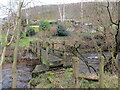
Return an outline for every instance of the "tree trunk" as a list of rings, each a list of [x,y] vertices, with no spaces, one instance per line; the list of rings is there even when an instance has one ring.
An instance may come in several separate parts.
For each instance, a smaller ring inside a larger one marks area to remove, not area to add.
[[[14,58],[13,63],[12,69],[13,71],[13,79],[12,88],[17,88],[17,79],[16,74],[17,76],[17,70],[16,66],[17,62],[18,50],[19,41],[21,28],[21,12],[22,4],[21,0],[19,0],[19,4],[18,13],[18,24],[17,37],[15,48],[14,52],[14,56],[13,60]]]
[[[114,45],[113,56],[109,58],[109,63],[108,61],[104,67],[106,72],[107,71],[112,73],[116,73],[114,72],[118,70],[118,69],[116,65],[115,64],[116,61],[113,59],[116,59],[118,54],[119,54],[120,50],[120,37],[119,39],[120,35],[120,29],[119,31],[120,27],[120,14],[119,16],[120,12],[119,10],[120,8],[120,2],[116,2],[118,3],[118,18],[117,22],[114,22],[109,8],[110,4],[109,6],[109,1],[108,4],[107,9],[110,21],[112,24],[116,25],[117,29],[116,27],[116,33],[114,37],[115,43]]]
[[[2,55],[1,55],[0,68],[0,90],[1,90],[2,86],[2,65],[4,61],[5,57],[6,50],[7,46],[7,39],[9,34],[10,28],[9,30],[10,26],[10,22],[9,20],[7,33],[6,35],[5,44],[6,44],[3,49]],[[10,15],[10,10],[9,13]]]
[[[100,63],[98,64],[100,64],[99,68],[100,66],[99,71],[99,82],[100,88],[103,88],[104,86],[104,81],[103,83],[104,77],[104,57],[102,55],[100,58]]]
[[[46,49],[45,54],[46,52],[45,58],[47,67],[49,67],[49,62],[48,58],[49,50],[49,42],[46,42]]]
[[[78,57],[74,57],[72,58],[73,68],[73,81],[75,85],[75,88],[79,88],[80,87],[79,82],[79,58]]]

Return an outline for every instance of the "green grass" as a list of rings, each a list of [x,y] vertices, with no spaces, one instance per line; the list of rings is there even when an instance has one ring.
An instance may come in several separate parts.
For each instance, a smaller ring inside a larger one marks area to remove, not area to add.
[[[24,46],[29,47],[29,43],[30,41],[29,37],[25,37],[22,39],[20,39],[19,45],[20,47]]]
[[[0,41],[4,47],[5,43],[6,34],[1,34],[0,37]]]
[[[28,47],[29,47],[29,45],[30,41],[34,41],[38,40],[38,38],[32,37],[25,37],[21,39],[20,39],[19,43],[19,47],[25,47],[23,46]],[[10,44],[13,46],[15,46],[15,43]]]
[[[0,37],[1,39],[5,39],[6,35],[7,34],[1,34]]]
[[[30,41],[34,41],[38,40],[38,38],[32,37],[25,37],[22,39],[20,39],[19,46],[22,47],[24,46],[29,47],[29,45]]]
[[[19,45],[20,47],[27,46],[25,47],[29,47],[29,43],[30,41],[34,41],[39,40],[39,39],[33,36],[31,37],[26,37],[25,34],[27,33],[23,32],[24,35],[22,36],[24,36],[21,40],[20,38]],[[0,37],[0,42],[1,40],[3,47],[5,44],[5,42],[6,34],[1,34]],[[13,43],[10,45],[15,46],[15,43],[11,42]]]
[[[61,73],[56,73],[56,71],[49,71],[49,72],[38,74],[40,75],[35,78],[31,79],[29,83],[33,86],[35,87],[33,88],[59,88],[59,87],[49,81],[48,78],[50,78],[56,82],[64,88],[74,88],[74,86],[72,72],[71,67],[70,69],[66,69],[65,71]],[[105,74],[104,83],[103,81],[104,85],[104,88],[117,88],[118,86],[118,77],[116,76],[112,76]],[[80,87],[81,88],[99,88],[99,82],[95,82],[86,80],[82,78],[79,79]],[[91,74],[93,75],[80,75],[80,76],[84,77],[99,78],[95,76],[97,75],[95,75]],[[59,70],[57,71],[58,72],[59,72]]]

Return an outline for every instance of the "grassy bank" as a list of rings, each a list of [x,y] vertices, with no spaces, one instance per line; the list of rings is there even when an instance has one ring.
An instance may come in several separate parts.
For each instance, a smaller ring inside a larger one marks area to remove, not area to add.
[[[63,69],[55,71],[51,71],[44,73],[40,74],[36,77],[31,79],[29,83],[30,83],[31,87],[38,88],[61,88],[59,87],[68,88],[74,88],[74,86],[72,74],[72,68],[68,68],[70,69],[63,70]],[[116,76],[109,75],[105,75],[104,82],[104,88],[117,88],[118,86],[118,77]],[[99,88],[99,82],[89,81],[82,78],[79,79],[80,88]],[[99,78],[95,75],[93,74],[88,76],[86,75],[79,75],[83,77],[97,78]]]

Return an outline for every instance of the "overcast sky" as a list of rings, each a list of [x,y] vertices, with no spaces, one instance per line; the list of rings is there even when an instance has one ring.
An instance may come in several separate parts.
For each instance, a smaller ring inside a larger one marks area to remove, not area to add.
[[[24,0],[25,2],[26,3],[31,1],[32,2],[28,4],[27,7],[32,7],[38,5],[44,5],[53,4],[57,4],[60,3],[58,4],[67,3],[75,3],[83,1],[86,2],[84,1],[88,2],[86,1],[92,1],[94,0]],[[17,0],[0,0],[0,7],[3,6],[7,7],[8,9],[9,3],[10,1],[13,2],[19,1]],[[8,11],[7,12],[6,8],[2,9],[4,8],[0,9],[0,18],[4,17],[5,15]],[[16,9],[16,5],[14,4],[12,8]]]
[[[35,1],[37,5],[39,1],[39,4],[41,2],[46,4],[50,4],[63,3],[63,2],[68,3],[74,3],[84,1],[88,2],[86,1],[95,1],[93,0],[23,0],[25,1],[29,2],[27,1],[33,1],[35,4]],[[0,4],[1,3],[5,5],[9,2],[10,0],[4,0],[0,0]],[[11,1],[18,1],[16,0],[12,0]]]
[[[23,1],[27,2],[31,1],[32,2],[28,4],[27,7],[32,7],[38,5],[42,5],[53,4],[57,4],[60,3],[58,4],[69,3],[75,3],[83,1],[82,2],[96,1],[107,1],[105,0],[25,0]],[[4,8],[1,9],[2,6],[4,6],[8,8],[9,4],[10,1],[15,2],[19,0],[0,0],[0,18],[4,17],[7,12],[6,8],[2,9]],[[13,4],[12,8],[16,9],[17,8],[15,4]],[[115,0],[107,0],[110,1],[117,1]]]
[[[64,3],[75,3],[83,1],[83,2],[94,1],[120,1],[118,0],[23,0],[29,2],[30,1],[34,2],[36,4],[40,4],[40,2],[44,3],[45,4],[51,4],[62,3],[66,2]],[[0,0],[0,3],[5,5],[10,1],[19,1],[17,0]]]

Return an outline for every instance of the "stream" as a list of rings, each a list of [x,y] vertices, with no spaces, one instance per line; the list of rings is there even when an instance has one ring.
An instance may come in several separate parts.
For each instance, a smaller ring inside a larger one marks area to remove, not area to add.
[[[34,68],[39,62],[38,60],[32,60],[22,61],[22,60],[18,62],[17,65],[17,88],[27,88],[28,87],[28,83],[31,78],[32,78],[31,73]],[[7,63],[5,64],[4,64],[2,68],[2,73],[3,77],[2,80],[3,78],[2,83],[2,87],[5,88],[11,88],[12,86],[12,63]]]
[[[31,78],[32,78],[31,73],[33,69],[34,69],[37,64],[39,64],[39,61],[37,60],[22,60],[24,61],[20,60],[22,61],[18,60],[20,61],[17,63],[17,88],[26,88],[28,87],[28,83]],[[3,65],[2,70],[3,77],[2,84],[3,84],[2,87],[5,88],[11,88],[12,86],[12,63],[7,63]],[[96,54],[91,54],[89,53],[84,55],[87,59],[90,65],[94,66],[94,67],[98,72],[98,64],[99,66],[98,58]],[[81,61],[80,62],[80,73],[85,74],[90,74],[90,73],[86,65]],[[94,72],[91,68],[91,73],[95,73]]]

